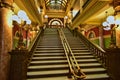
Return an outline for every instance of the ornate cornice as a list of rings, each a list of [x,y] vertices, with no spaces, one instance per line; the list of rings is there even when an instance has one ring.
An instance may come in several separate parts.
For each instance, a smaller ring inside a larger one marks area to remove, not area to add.
[[[0,8],[4,8],[2,7],[7,8],[13,10],[13,6],[8,3],[4,2],[0,2]]]

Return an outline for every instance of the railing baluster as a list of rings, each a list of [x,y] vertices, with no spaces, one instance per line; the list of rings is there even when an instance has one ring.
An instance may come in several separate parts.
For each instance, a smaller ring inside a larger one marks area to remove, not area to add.
[[[80,38],[82,38],[81,40],[85,43],[86,43],[90,51],[94,54],[96,54],[94,55],[98,57],[96,58],[99,58],[102,63],[106,65],[106,61],[105,63],[106,60],[103,59],[107,59],[105,57],[105,51],[103,49],[101,52],[100,48],[99,48],[92,43],[88,40],[80,33],[79,32]],[[81,37],[81,36],[82,36],[83,37]]]
[[[99,58],[100,62],[103,63],[103,65],[105,65],[105,67],[108,65],[106,64],[106,54],[105,54],[105,50],[103,50],[103,49],[97,46],[91,42],[79,32],[78,32],[78,35],[80,37],[81,41],[83,41],[83,42],[89,49],[91,53],[93,53],[97,58]],[[69,28],[69,27],[68,27]],[[70,29],[69,30],[70,30]]]

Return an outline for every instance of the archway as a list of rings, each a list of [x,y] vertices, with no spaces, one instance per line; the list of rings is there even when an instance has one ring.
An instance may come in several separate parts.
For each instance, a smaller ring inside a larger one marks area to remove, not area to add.
[[[94,31],[90,31],[88,34],[87,38],[88,36],[88,40],[89,39],[95,38],[96,36]]]
[[[56,18],[52,19],[51,19],[48,24],[50,26],[48,27],[54,28],[63,27],[63,23],[60,19]]]

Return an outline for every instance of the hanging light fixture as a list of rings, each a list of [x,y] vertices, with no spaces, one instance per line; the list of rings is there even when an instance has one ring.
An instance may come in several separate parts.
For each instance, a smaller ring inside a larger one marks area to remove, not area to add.
[[[108,16],[106,19],[106,21],[102,23],[102,24],[104,28],[102,29],[107,30],[113,29],[111,27],[111,25],[113,25],[117,27],[120,25],[120,20],[115,19],[115,17],[113,16]],[[106,13],[107,15],[107,12]],[[110,28],[109,29],[109,27],[110,27]]]
[[[108,16],[107,18],[107,11],[106,14],[106,21],[102,23],[104,31],[105,30],[110,30],[111,32],[111,38],[110,47],[112,48],[116,48],[117,47],[116,44],[116,34],[115,30],[116,32],[115,28],[117,28],[120,24],[120,20],[116,20],[115,16]]]

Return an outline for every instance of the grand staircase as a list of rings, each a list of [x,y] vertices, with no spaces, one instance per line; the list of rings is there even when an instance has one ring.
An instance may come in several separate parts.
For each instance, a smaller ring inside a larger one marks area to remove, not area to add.
[[[43,34],[39,40],[37,45],[34,51],[34,53],[32,59],[28,68],[27,76],[27,80],[65,80],[67,78],[68,68],[68,64],[65,56],[64,55],[64,50],[60,40],[60,37],[59,36],[56,28],[47,28],[44,32]]]
[[[64,29],[63,30],[63,31],[71,48],[73,52],[76,59],[77,59],[77,63],[78,62],[81,69],[86,75],[86,76],[85,80],[110,80],[105,68],[103,68],[102,64],[100,64],[93,54],[89,51],[85,44],[83,43],[82,42],[79,37],[74,35],[66,28]]]
[[[43,34],[39,40],[35,49],[33,53],[32,60],[28,68],[27,76],[27,80],[69,80],[67,77],[69,69],[68,64],[66,57],[64,53],[64,49],[61,43],[60,38],[59,36],[56,28],[46,28],[46,29]],[[110,80],[108,75],[107,74],[106,70],[98,61],[95,57],[81,41],[78,37],[73,36],[71,32],[66,28],[63,28],[63,31],[73,52],[77,61],[78,61],[80,67],[82,71],[86,74],[86,78],[82,80]]]

